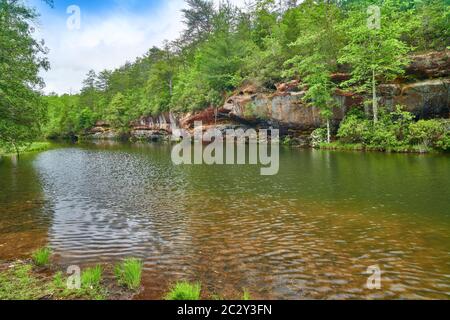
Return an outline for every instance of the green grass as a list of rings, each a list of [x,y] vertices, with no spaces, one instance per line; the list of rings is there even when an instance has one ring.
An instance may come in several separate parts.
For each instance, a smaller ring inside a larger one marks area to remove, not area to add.
[[[32,267],[31,265],[16,265],[1,273],[0,274],[0,300],[36,300],[48,295],[51,291],[49,286],[37,278],[33,277],[31,273]]]
[[[43,248],[41,248],[35,251],[32,256],[33,261],[36,266],[40,267],[47,266],[50,262],[51,253],[51,249],[47,247]]]
[[[82,272],[81,277],[81,286],[84,288],[89,289],[97,288],[101,286],[102,276],[103,271],[102,266],[98,265],[92,268],[89,268]]]
[[[249,301],[251,300],[251,296],[249,292],[246,290],[245,289],[243,295],[242,300],[245,301]]]
[[[319,147],[320,147],[320,149],[333,150],[337,150],[356,151],[361,151],[365,150],[365,148],[363,144],[344,144],[340,142],[333,142],[329,143],[321,143]]]
[[[52,145],[50,142],[35,142],[33,143],[27,147],[23,147],[19,149],[20,153],[35,152],[44,151],[49,149]],[[8,156],[16,154],[14,150],[4,149],[0,147],[0,155]]]
[[[66,300],[102,300],[106,298],[106,290],[101,288],[72,290],[67,289],[66,282],[62,272],[58,272],[52,277],[34,274],[32,264],[17,263],[0,273],[0,300],[39,300],[43,299]]]
[[[193,284],[186,282],[177,282],[172,288],[170,292],[166,295],[165,300],[186,301],[191,301],[200,300],[201,288],[201,283],[193,283]]]
[[[324,143],[320,144],[319,148],[322,149],[329,150],[352,151],[371,151],[376,152],[399,153],[428,153],[435,152],[434,150],[425,146],[415,145],[405,145],[394,147],[384,149],[378,146],[367,145],[361,144],[348,144],[337,141],[330,143]]]
[[[62,272],[57,272],[54,276],[53,280],[53,284],[56,288],[61,289],[63,289],[66,285],[66,283],[64,279],[63,274]]]
[[[108,291],[101,284],[103,269],[99,266],[85,270],[81,276],[81,287],[78,289],[69,289],[67,286],[67,278],[64,277],[62,272],[59,272],[54,275],[53,280],[51,284],[51,288],[54,294],[53,295],[54,299],[59,300],[105,300],[108,295]]]
[[[138,259],[132,258],[127,258],[122,262],[115,266],[115,274],[118,281],[120,285],[126,286],[129,290],[137,290],[141,285],[141,281],[143,265],[142,261]]]

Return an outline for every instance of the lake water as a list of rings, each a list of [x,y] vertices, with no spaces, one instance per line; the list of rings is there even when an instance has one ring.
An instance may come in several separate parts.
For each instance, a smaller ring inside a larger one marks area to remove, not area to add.
[[[179,280],[200,281],[208,295],[217,294],[227,298],[240,297],[244,288],[251,292],[253,298],[270,299],[417,299],[450,298],[450,157],[446,155],[412,155],[281,149],[279,175],[262,177],[258,166],[173,166],[170,156],[170,146],[157,144],[130,145],[107,143],[96,145],[64,146],[38,154],[26,154],[18,160],[7,158],[0,159],[0,260],[23,258],[40,246],[49,245],[53,250],[57,261],[63,265],[87,266],[98,263],[112,263],[129,256],[142,258],[146,264],[143,276],[144,291],[137,298],[160,299],[172,282]],[[382,271],[382,290],[367,290],[367,268],[378,264]]]

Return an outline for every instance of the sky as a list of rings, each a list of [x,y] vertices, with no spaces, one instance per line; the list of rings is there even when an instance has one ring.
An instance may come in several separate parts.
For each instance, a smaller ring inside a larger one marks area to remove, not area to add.
[[[40,73],[46,84],[45,93],[55,92],[59,94],[79,92],[86,74],[92,69],[98,72],[105,69],[114,69],[145,54],[151,47],[160,45],[166,40],[175,40],[183,29],[183,19],[181,10],[186,7],[184,0],[54,0],[54,8],[51,8],[41,0],[27,0],[29,4],[37,9],[40,14],[40,18],[35,33],[36,38],[45,40],[46,45],[50,50],[48,56],[51,66],[50,71]],[[78,20],[76,11],[68,11],[69,6],[78,6],[80,14]],[[233,0],[232,3],[242,6],[246,0]],[[79,21],[79,27],[75,21]]]

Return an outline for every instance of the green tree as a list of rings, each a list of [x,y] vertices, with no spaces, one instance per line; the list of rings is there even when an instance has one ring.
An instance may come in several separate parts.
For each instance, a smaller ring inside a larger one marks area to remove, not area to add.
[[[186,29],[183,34],[182,38],[184,43],[188,45],[194,44],[198,43],[202,41],[212,32],[213,28],[213,22],[215,14],[214,4],[213,1],[205,0],[186,0],[188,8],[182,10],[184,17],[184,24],[186,25]]]
[[[377,84],[381,81],[386,81],[394,79],[404,73],[404,68],[409,62],[408,54],[412,49],[402,40],[402,36],[412,27],[415,21],[412,10],[402,11],[397,9],[398,2],[395,0],[386,0],[379,4],[381,16],[380,27],[373,27],[368,23],[369,15],[375,13],[369,13],[366,7],[358,7],[350,12],[350,16],[343,24],[343,29],[347,31],[348,44],[343,49],[339,62],[344,64],[347,63],[351,65],[352,69],[351,79],[343,84],[346,86],[352,86],[359,92],[372,92],[372,107],[375,124],[378,121],[378,109]]]
[[[179,65],[178,58],[168,43],[166,43],[164,50],[160,50],[156,53],[154,53],[155,62],[153,63],[149,72],[149,77],[146,86],[146,93],[149,99],[148,103],[149,103],[151,107],[149,111],[152,113],[158,113],[169,109],[171,100],[173,95],[175,78]]]
[[[108,115],[107,119],[113,127],[119,130],[123,133],[127,133],[129,129],[130,123],[133,120],[130,114],[130,110],[127,99],[123,94],[119,92],[113,98],[110,104],[109,109]]]
[[[216,103],[225,98],[226,94],[240,84],[245,76],[242,72],[246,58],[253,49],[253,45],[244,34],[235,31],[240,23],[238,10],[230,6],[224,5],[220,9],[215,21],[216,30],[200,48],[197,53],[195,62],[207,84],[214,92],[211,92],[211,102]]]
[[[302,10],[299,18],[304,31],[291,46],[296,48],[297,52],[296,56],[286,62],[286,64],[289,68],[285,74],[292,76],[300,76],[308,89],[304,99],[307,103],[320,109],[322,116],[326,119],[327,127],[327,138],[329,144],[331,140],[331,130],[330,121],[332,117],[335,104],[333,96],[337,86],[331,81],[331,73],[337,70],[337,63],[338,53],[343,43],[339,33],[338,24],[341,17],[341,13],[338,7],[329,1],[316,1],[308,0],[300,5]]]
[[[49,64],[45,56],[47,50],[44,46],[43,41],[38,41],[33,37],[34,27],[38,16],[36,12],[19,1],[7,0],[0,0],[0,142],[6,149],[12,149],[19,155],[20,148],[30,144],[40,136],[41,125],[45,120],[45,106],[39,91],[44,85],[39,75],[39,70],[48,70]]]

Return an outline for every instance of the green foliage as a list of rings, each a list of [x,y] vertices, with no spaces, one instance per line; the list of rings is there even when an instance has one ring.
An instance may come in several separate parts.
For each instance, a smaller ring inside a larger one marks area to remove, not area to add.
[[[80,97],[72,95],[63,95],[61,96],[51,95],[44,98],[48,106],[47,111],[47,115],[49,120],[43,128],[44,135],[48,138],[58,138],[60,137],[65,138],[72,137],[80,131],[86,129],[95,122],[96,118],[95,114],[89,108],[82,109],[80,103]]]
[[[450,130],[448,127],[445,132],[437,142],[436,145],[438,149],[445,151],[450,151]]]
[[[409,9],[405,10],[400,2],[396,0],[386,0],[376,4],[380,7],[381,19],[379,28],[370,28],[368,22],[367,7],[364,3],[356,5],[356,9],[350,12],[348,17],[342,25],[342,30],[346,32],[347,42],[338,61],[343,64],[349,64],[352,68],[352,78],[343,84],[344,88],[350,86],[360,92],[372,92],[373,97],[371,101],[373,105],[374,122],[378,122],[378,100],[376,92],[377,81],[382,81],[391,80],[403,74],[405,66],[409,63],[408,53],[413,49],[401,38],[406,35],[416,27],[414,11]]]
[[[203,109],[209,106],[208,97],[208,89],[204,84],[199,71],[195,66],[190,66],[181,71],[178,77],[178,80],[174,88],[174,92],[172,100],[172,109],[179,111],[194,111]]]
[[[450,145],[449,144],[450,131],[446,124],[442,121],[436,120],[421,120],[416,123],[411,124],[409,128],[409,140],[410,144],[417,145],[423,145],[430,148],[442,149],[443,151],[449,150]]]
[[[115,274],[118,281],[120,285],[124,285],[131,290],[137,290],[141,284],[141,280],[143,264],[141,260],[133,258],[126,259],[115,267]]]
[[[416,30],[418,34],[415,32],[409,37],[409,41],[420,50],[443,50],[450,45],[450,3],[446,0],[423,0],[421,1],[417,1],[417,8],[416,6],[417,17],[419,24]]]
[[[397,107],[397,111],[391,113],[382,111],[380,122],[375,124],[361,115],[350,114],[343,121],[338,132],[338,136],[340,144],[361,144],[367,149],[385,151],[407,151],[426,150],[433,149],[447,151],[449,146],[448,139],[450,130],[448,124],[441,120],[421,120],[414,123],[414,117],[411,113],[402,111],[400,107]]]
[[[311,146],[315,148],[320,147],[320,145],[327,142],[327,129],[325,128],[319,128],[315,130],[314,130],[311,135]]]
[[[81,275],[81,284],[83,288],[88,288],[86,289],[100,287],[102,279],[102,275],[103,271],[102,267],[99,265],[95,266],[95,267],[84,270]]]
[[[152,70],[147,81],[145,93],[148,101],[147,103],[150,108],[145,108],[144,113],[151,114],[158,114],[165,111],[168,111],[170,106],[176,79],[175,79],[179,66],[178,58],[167,43],[164,50],[155,49],[153,53],[154,57],[156,60],[152,67]]]
[[[166,295],[165,300],[186,301],[191,301],[200,300],[201,290],[201,283],[194,283],[192,284],[188,282],[177,282],[172,288],[168,294]]]
[[[344,143],[369,143],[370,139],[371,131],[373,126],[371,122],[356,115],[348,115],[341,124],[337,135],[340,140]]]
[[[254,46],[247,38],[248,34],[233,31],[235,20],[238,19],[235,12],[228,12],[229,8],[225,8],[221,11],[219,11],[217,19],[218,27],[217,29],[200,48],[195,57],[195,64],[202,75],[206,85],[217,94],[214,95],[219,99],[209,99],[209,102],[216,105],[223,102],[226,93],[234,89],[241,83],[244,78],[243,69],[245,63],[245,59],[249,54]]]
[[[130,125],[131,120],[132,122],[132,117],[130,113],[130,108],[128,104],[128,100],[126,96],[119,92],[113,98],[110,104],[108,112],[107,121],[115,128],[122,132],[128,132]]]
[[[40,267],[48,265],[50,262],[51,253],[51,249],[47,247],[43,248],[41,248],[35,251],[32,256],[33,261],[35,265]]]
[[[41,125],[45,122],[45,105],[41,99],[40,90],[43,86],[43,82],[39,75],[40,70],[48,70],[49,65],[45,55],[47,51],[42,42],[35,39],[33,35],[34,25],[38,15],[34,10],[28,7],[20,1],[0,0],[0,147],[13,150],[18,154],[21,148],[30,144],[40,136]]]
[[[34,142],[30,144],[30,145],[19,148],[19,153],[44,151],[50,148],[51,148],[51,143],[47,142]],[[0,155],[11,155],[16,153],[16,151],[11,149],[5,148],[0,147]]]

